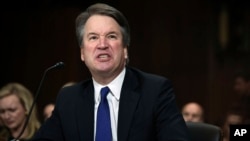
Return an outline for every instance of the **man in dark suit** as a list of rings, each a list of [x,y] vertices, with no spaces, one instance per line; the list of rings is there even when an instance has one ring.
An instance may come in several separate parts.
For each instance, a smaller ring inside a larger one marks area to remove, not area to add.
[[[128,48],[130,41],[130,35],[129,26],[126,19],[120,11],[108,5],[99,3],[91,6],[84,12],[79,15],[76,20],[76,30],[81,52],[81,59],[91,71],[92,78],[79,83],[73,86],[66,87],[61,90],[58,95],[56,105],[52,115],[42,126],[33,141],[108,141],[188,141],[188,133],[186,125],[182,116],[176,104],[172,86],[170,81],[163,77],[143,72],[137,69],[133,68],[127,66],[128,60]],[[106,93],[101,90],[105,89]]]

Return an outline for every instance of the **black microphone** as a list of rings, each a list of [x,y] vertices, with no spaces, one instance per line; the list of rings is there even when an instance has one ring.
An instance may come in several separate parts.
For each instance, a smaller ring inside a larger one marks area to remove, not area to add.
[[[10,140],[13,141],[18,141],[19,139],[22,135],[24,131],[28,124],[31,114],[37,100],[37,98],[40,92],[41,87],[46,76],[47,72],[51,71],[51,70],[63,68],[65,66],[63,62],[59,62],[54,65],[48,68],[44,71],[43,76],[39,84],[39,86],[36,92],[36,94],[34,98],[33,102],[27,117],[24,125],[21,131],[17,137],[16,139]]]
[[[45,72],[46,72],[53,69],[59,69],[64,67],[64,63],[63,62],[59,62],[54,65],[48,68],[47,68]]]

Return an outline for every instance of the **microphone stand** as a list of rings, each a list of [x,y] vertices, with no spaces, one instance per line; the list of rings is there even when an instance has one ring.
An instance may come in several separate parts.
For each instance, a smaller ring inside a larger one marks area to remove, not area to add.
[[[22,135],[27,126],[32,112],[38,97],[40,90],[46,75],[48,71],[58,68],[60,68],[64,67],[64,63],[63,62],[59,62],[55,64],[55,65],[48,68],[44,71],[43,75],[38,88],[36,93],[31,107],[27,117],[25,121],[25,123],[20,133],[17,137],[17,138],[10,140],[13,141],[20,141],[19,139]]]

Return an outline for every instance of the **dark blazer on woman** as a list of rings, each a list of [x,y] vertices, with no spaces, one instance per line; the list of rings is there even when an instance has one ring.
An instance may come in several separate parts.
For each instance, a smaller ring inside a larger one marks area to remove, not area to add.
[[[126,67],[126,72],[124,82],[122,87],[119,107],[118,122],[118,141],[188,141],[188,134],[186,125],[176,103],[171,82],[167,79],[163,77],[143,72],[134,68]],[[45,140],[52,141],[93,141],[94,137],[94,87],[91,79],[69,87],[63,88],[59,93],[54,111],[51,118],[47,120],[36,135],[34,141],[41,141]]]

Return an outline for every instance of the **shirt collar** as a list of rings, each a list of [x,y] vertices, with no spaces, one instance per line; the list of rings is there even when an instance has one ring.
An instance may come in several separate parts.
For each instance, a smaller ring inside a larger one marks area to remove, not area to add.
[[[96,99],[98,99],[101,88],[105,87],[106,86],[108,86],[110,90],[110,92],[119,102],[121,90],[125,75],[126,69],[124,68],[120,74],[112,81],[108,84],[104,86],[105,85],[102,85],[98,83],[93,79],[93,83],[95,88],[95,101],[99,101]]]

